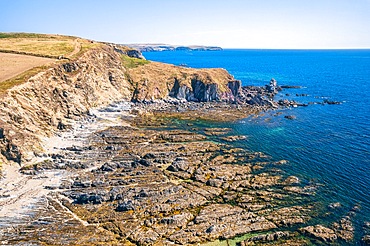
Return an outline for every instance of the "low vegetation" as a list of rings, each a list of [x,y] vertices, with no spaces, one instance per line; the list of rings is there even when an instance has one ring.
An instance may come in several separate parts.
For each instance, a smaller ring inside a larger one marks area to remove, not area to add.
[[[142,59],[141,59],[130,57],[126,55],[122,55],[121,57],[122,61],[124,67],[129,69],[134,68],[136,68],[143,65],[151,63],[150,62],[150,61]]]
[[[0,51],[5,52],[34,55],[39,56],[54,58],[58,58],[60,56],[66,56],[74,51],[76,38],[68,36],[52,35],[36,34],[14,33],[0,33]]]
[[[7,80],[0,83],[0,95],[6,91],[7,90],[17,85],[19,85],[23,83],[33,76],[40,72],[41,72],[49,68],[48,66],[38,66],[24,72],[12,78]]]

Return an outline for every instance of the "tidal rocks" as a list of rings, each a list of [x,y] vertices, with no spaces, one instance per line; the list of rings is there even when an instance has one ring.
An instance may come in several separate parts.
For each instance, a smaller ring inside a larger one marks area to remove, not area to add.
[[[266,88],[267,92],[272,93],[277,93],[279,89],[278,85],[277,87],[277,82],[273,77],[270,81],[269,85],[266,85]]]
[[[305,187],[303,182],[295,176],[286,176],[284,172],[277,167],[288,163],[284,160],[277,162],[260,152],[252,152],[220,142],[224,135],[233,134],[232,130],[227,128],[194,128],[185,121],[186,127],[178,123],[173,124],[170,117],[159,117],[155,114],[142,114],[128,119],[131,126],[114,126],[90,135],[88,146],[62,148],[60,155],[52,157],[50,163],[64,163],[65,170],[73,172],[73,176],[63,181],[58,190],[54,190],[62,198],[57,198],[65,207],[85,224],[94,224],[102,230],[116,235],[121,244],[128,241],[132,243],[149,245],[162,244],[187,245],[222,239],[231,239],[237,236],[252,233],[261,234],[248,243],[267,243],[302,242],[301,235],[295,228],[299,225],[307,223],[315,214],[310,196],[302,196],[303,192],[309,192],[311,187]],[[60,222],[60,228],[55,231],[56,235],[65,231],[64,223]],[[37,230],[42,234],[44,225],[38,225]],[[347,223],[341,223],[339,229],[343,229]]]
[[[333,101],[326,99],[322,102],[325,104],[332,105],[338,105],[343,103],[339,101]]]
[[[341,218],[339,222],[334,222],[332,226],[335,232],[338,236],[338,237],[347,242],[353,240],[354,236],[354,229],[353,224],[350,217],[348,216],[344,216],[346,217]]]
[[[342,204],[338,202],[334,203],[332,203],[328,205],[328,208],[334,210],[342,207]]]
[[[237,244],[237,245],[242,246],[249,245],[252,243],[274,242],[284,239],[287,239],[291,237],[292,236],[290,232],[288,231],[279,231],[271,233],[257,235],[250,238]]]
[[[225,137],[221,138],[221,139],[226,141],[231,142],[242,140],[248,139],[247,138],[247,136],[229,136]]]
[[[280,86],[281,88],[286,89],[297,89],[302,88],[302,86],[292,85],[284,85]]]
[[[362,237],[361,241],[366,245],[370,245],[370,235],[366,235]]]
[[[297,119],[296,118],[296,116],[292,115],[285,115],[284,118],[291,120]]]
[[[314,225],[316,226],[311,226],[305,227],[301,229],[302,232],[314,237],[326,243],[330,243],[335,242],[338,238],[334,231],[334,230],[331,229],[323,226],[321,225]]]

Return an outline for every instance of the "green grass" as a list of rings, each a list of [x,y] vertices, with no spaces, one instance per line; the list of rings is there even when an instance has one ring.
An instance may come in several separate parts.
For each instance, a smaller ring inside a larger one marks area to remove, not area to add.
[[[122,55],[121,58],[123,65],[126,68],[134,68],[150,63],[150,61],[136,58],[133,58],[126,55]]]
[[[33,76],[40,72],[44,71],[50,67],[46,66],[38,66],[40,67],[35,67],[20,74],[12,78],[7,80],[0,83],[0,94],[4,93],[7,90],[17,85],[23,84],[26,81]]]

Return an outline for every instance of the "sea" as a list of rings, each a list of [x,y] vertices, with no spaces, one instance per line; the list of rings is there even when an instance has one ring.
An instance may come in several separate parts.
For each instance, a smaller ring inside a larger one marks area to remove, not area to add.
[[[252,151],[264,152],[274,160],[286,160],[290,163],[281,167],[287,174],[297,176],[303,182],[319,184],[320,188],[314,199],[325,206],[335,203],[342,204],[336,215],[330,216],[323,215],[318,217],[320,224],[329,225],[355,207],[360,208],[357,212],[354,220],[356,244],[361,240],[364,222],[370,222],[370,50],[266,50],[226,49],[221,51],[178,51],[146,52],[142,54],[149,60],[157,61],[196,68],[224,68],[244,85],[265,86],[273,77],[281,85],[289,85],[300,86],[300,88],[285,89],[276,96],[275,100],[285,99],[294,100],[301,103],[311,103],[306,107],[289,108],[266,112],[256,117],[249,117],[235,122],[221,123],[202,122],[198,124],[217,127],[228,127],[233,129],[233,133],[247,136],[247,139],[233,144]],[[340,102],[334,105],[322,104],[325,100]],[[287,115],[295,116],[294,120],[286,119]]]

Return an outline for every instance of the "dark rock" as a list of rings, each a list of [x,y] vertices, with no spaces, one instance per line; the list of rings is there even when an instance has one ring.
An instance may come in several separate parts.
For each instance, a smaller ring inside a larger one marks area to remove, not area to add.
[[[370,245],[370,235],[366,235],[364,236],[363,236],[361,240],[363,244],[368,245]]]
[[[215,227],[216,226],[212,225],[210,227],[206,229],[206,233],[213,233],[211,232],[215,231]]]
[[[218,85],[216,84],[206,84],[202,81],[201,80],[193,79],[191,83],[192,89],[192,94],[187,97],[188,101],[205,102],[216,101],[220,100],[218,92],[217,94]]]
[[[167,169],[168,170],[173,172],[186,171],[188,169],[189,165],[187,162],[187,159],[185,158],[177,157],[173,162]]]
[[[53,154],[52,153],[51,158],[55,160],[58,159],[62,159],[65,157],[63,155],[59,154]]]
[[[230,90],[233,96],[233,98],[234,102],[237,98],[241,90],[241,81],[237,80],[232,81],[228,82],[228,87]]]
[[[269,85],[266,85],[266,90],[270,93],[277,93],[278,88],[277,87],[277,82],[273,77],[270,81]]]
[[[327,99],[326,99],[322,102],[325,104],[331,105],[335,105],[342,104],[342,102],[336,101],[331,101]]]
[[[66,147],[65,149],[69,151],[78,152],[80,152],[84,150],[80,147],[76,146],[72,146],[70,147]]]
[[[22,155],[19,149],[16,145],[12,144],[9,142],[7,142],[5,148],[6,149],[1,149],[1,154],[6,157],[7,160],[10,160],[19,163],[21,163],[21,159]]]
[[[96,204],[100,204],[108,199],[105,198],[106,193],[105,195],[104,192],[99,192],[101,193],[83,193],[76,196],[75,201],[76,204],[90,204],[88,203]]]
[[[145,61],[145,57],[143,56],[141,52],[135,49],[132,49],[127,51],[126,50],[126,54],[130,57],[140,59],[144,59]]]
[[[209,179],[206,183],[207,185],[215,187],[221,187],[223,185],[224,181],[219,179]]]
[[[4,137],[4,129],[2,128],[0,128],[0,139],[3,139]]]
[[[126,201],[118,204],[117,208],[116,206],[116,211],[121,212],[126,212],[131,210],[135,210],[136,206],[134,201],[128,200],[130,201]]]
[[[292,115],[287,115],[283,117],[290,120],[292,120],[296,119],[296,116]]]
[[[78,68],[77,64],[73,63],[64,63],[66,64],[62,64],[63,69],[67,72],[69,73],[77,70]]]
[[[302,88],[302,86],[290,85],[283,85],[279,87],[286,89],[292,89],[290,88],[297,89]]]
[[[150,161],[146,159],[141,159],[141,161],[140,159],[138,163],[146,167],[148,167],[152,165],[151,161]]]
[[[79,180],[75,180],[73,184],[72,183],[72,188],[86,188],[91,187],[91,181],[88,180],[84,181]]]
[[[148,153],[142,158],[145,159],[152,159],[156,158],[156,155],[152,153]]]

